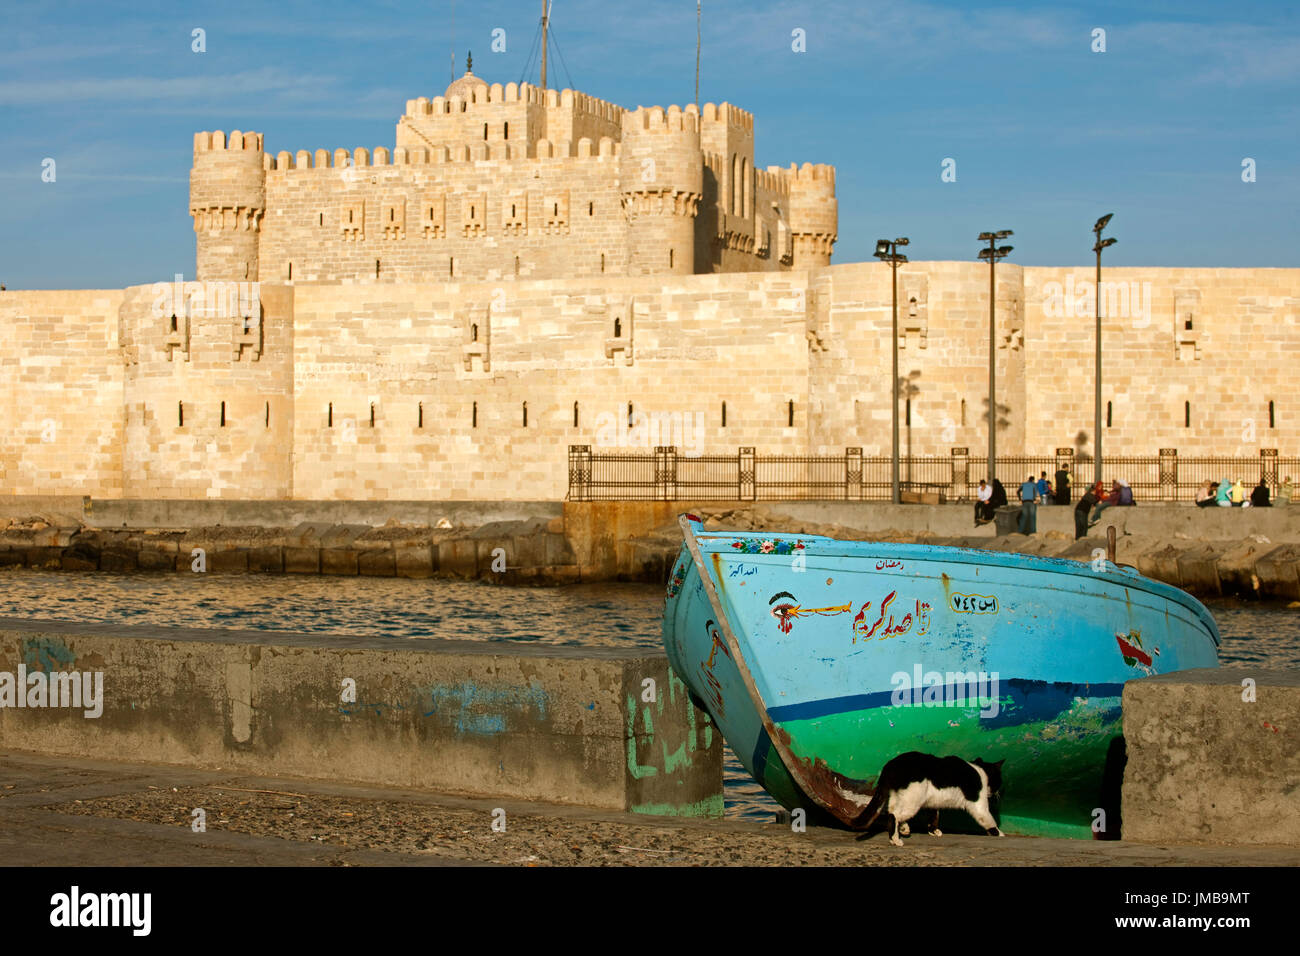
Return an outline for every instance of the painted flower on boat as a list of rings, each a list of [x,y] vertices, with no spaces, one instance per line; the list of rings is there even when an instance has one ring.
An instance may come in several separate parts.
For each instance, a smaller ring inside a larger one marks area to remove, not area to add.
[[[687,566],[686,562],[681,562],[675,569],[667,588],[667,596],[670,598],[675,596],[681,589],[684,583],[687,573]]]
[[[751,540],[739,540],[732,542],[731,547],[739,553],[750,554],[776,554],[783,555],[805,550],[805,545],[799,540],[793,541],[777,539]]]

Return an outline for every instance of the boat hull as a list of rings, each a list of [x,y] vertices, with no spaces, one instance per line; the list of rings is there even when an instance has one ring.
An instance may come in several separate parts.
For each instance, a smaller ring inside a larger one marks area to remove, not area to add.
[[[1000,817],[1007,832],[1080,837],[1116,835],[1122,760],[1120,699],[1124,682],[1152,673],[1217,665],[1218,632],[1208,612],[1192,597],[1104,561],[1095,565],[967,549],[843,541],[812,536],[707,533],[688,523],[698,556],[685,547],[674,568],[665,612],[664,641],[671,664],[715,719],[739,760],[778,802],[849,824],[885,762],[906,750],[1006,761]]]

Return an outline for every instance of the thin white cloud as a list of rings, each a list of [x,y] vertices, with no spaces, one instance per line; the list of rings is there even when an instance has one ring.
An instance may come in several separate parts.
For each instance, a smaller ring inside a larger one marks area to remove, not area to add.
[[[265,67],[224,75],[193,75],[169,78],[137,76],[131,77],[46,79],[41,81],[23,80],[0,80],[0,103],[16,106],[27,106],[74,101],[108,100],[118,104],[176,100],[203,101],[243,94],[271,95],[313,101],[318,100],[323,89],[333,85],[334,78],[299,74],[272,67]]]
[[[1231,87],[1292,82],[1300,77],[1300,37],[1271,24],[1233,23],[1208,24],[1169,22],[1143,22],[1114,31],[1109,41],[1110,49],[1147,55],[1152,51],[1159,51],[1185,66],[1174,75],[1178,82]]]

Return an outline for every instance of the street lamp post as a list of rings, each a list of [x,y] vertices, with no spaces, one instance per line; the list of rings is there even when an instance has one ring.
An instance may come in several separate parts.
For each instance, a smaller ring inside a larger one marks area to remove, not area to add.
[[[982,232],[978,237],[979,241],[988,241],[989,247],[979,251],[979,259],[989,261],[990,268],[989,370],[989,418],[987,472],[990,483],[996,476],[996,429],[997,425],[996,386],[996,334],[995,311],[995,262],[1012,252],[1013,246],[996,246],[997,241],[1014,235],[1010,229],[994,232]]]
[[[909,244],[909,239],[905,237],[891,240],[877,240],[874,256],[889,264],[892,271],[892,341],[891,345],[892,363],[892,454],[891,469],[892,501],[896,504],[901,503],[900,484],[900,456],[898,408],[899,400],[897,270],[900,264],[908,261],[907,256],[897,253],[897,246]]]
[[[1116,243],[1118,239],[1112,238],[1102,239],[1101,233],[1114,214],[1108,214],[1097,220],[1093,228],[1096,238],[1093,250],[1096,255],[1096,283],[1095,288],[1096,310],[1095,394],[1095,458],[1094,481],[1098,483],[1102,481],[1102,379],[1101,278],[1101,255],[1103,249]]]

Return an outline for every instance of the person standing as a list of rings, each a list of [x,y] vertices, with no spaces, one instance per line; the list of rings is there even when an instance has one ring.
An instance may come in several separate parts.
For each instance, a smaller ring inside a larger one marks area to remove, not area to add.
[[[1018,526],[1020,533],[1027,535],[1036,534],[1036,512],[1038,493],[1038,488],[1033,475],[1031,473],[1020,487],[1020,502],[1021,508]]]
[[[1069,464],[1064,462],[1055,474],[1055,502],[1059,505],[1068,505],[1070,502],[1070,487]]]
[[[1293,495],[1293,488],[1291,476],[1286,476],[1285,480],[1278,486],[1276,497],[1276,504],[1279,506],[1286,506],[1291,502]]]
[[[1091,486],[1084,494],[1076,505],[1074,514],[1076,534],[1076,540],[1084,538],[1087,533],[1090,511],[1098,501],[1096,492],[1098,486]]]
[[[1037,485],[1038,496],[1042,504],[1047,505],[1054,494],[1054,491],[1051,484],[1047,478],[1047,472],[1042,470]]]

